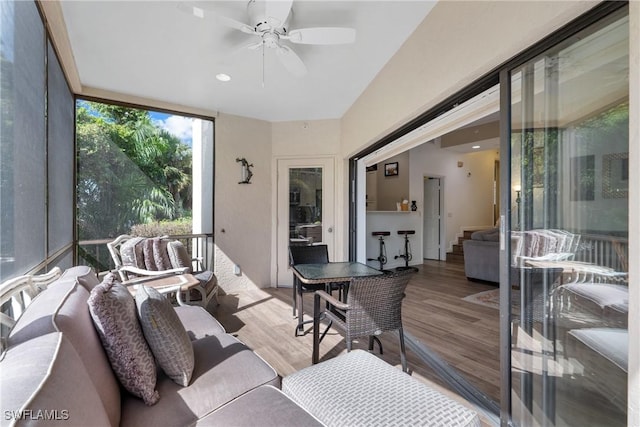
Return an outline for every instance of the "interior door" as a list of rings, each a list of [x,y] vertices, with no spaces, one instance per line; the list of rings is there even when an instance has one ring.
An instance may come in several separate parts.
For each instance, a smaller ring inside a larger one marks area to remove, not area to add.
[[[431,259],[440,260],[440,222],[441,218],[440,207],[440,178],[428,177],[424,181],[424,205],[423,226],[424,234],[423,238],[424,246],[424,259]]]
[[[288,249],[290,245],[309,245],[324,244],[328,246],[329,259],[334,260],[334,226],[335,222],[334,201],[334,158],[317,158],[313,159],[278,159],[277,204],[277,287],[291,287],[293,282],[292,274],[290,270],[288,256]]]

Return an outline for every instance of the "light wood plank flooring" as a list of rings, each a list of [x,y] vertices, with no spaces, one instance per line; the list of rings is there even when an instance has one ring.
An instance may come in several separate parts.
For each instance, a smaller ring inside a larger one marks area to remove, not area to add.
[[[419,272],[413,277],[407,289],[403,307],[403,323],[406,330],[432,349],[448,363],[456,368],[470,382],[493,400],[499,403],[499,312],[495,309],[463,301],[463,297],[497,287],[492,285],[468,281],[464,275],[464,264],[435,261],[425,261]],[[291,289],[279,288],[252,289],[221,296],[219,306],[212,310],[228,332],[234,334],[273,366],[282,377],[311,365],[312,340],[311,325],[306,325],[308,334],[294,338],[295,320],[292,315],[291,298]],[[321,344],[321,360],[333,357],[347,350],[342,335],[331,329]],[[416,378],[446,387],[436,373],[422,363],[416,355],[407,349],[409,366]],[[384,353],[381,357],[389,363],[399,366],[400,361],[397,334],[384,334],[382,338]],[[313,303],[310,295],[305,295],[305,313],[311,314]],[[367,342],[355,343],[355,348],[366,348]]]

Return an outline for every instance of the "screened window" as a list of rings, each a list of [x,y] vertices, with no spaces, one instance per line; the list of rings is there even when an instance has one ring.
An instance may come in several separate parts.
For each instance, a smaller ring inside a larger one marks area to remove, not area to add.
[[[76,136],[78,155],[77,194],[77,221],[80,259],[102,271],[109,269],[110,258],[104,247],[105,243],[122,234],[150,236],[212,233],[213,153],[213,122],[208,120],[102,103],[79,100],[76,106]]]
[[[1,206],[0,247],[0,280],[24,273],[45,259],[46,239],[46,171],[45,72],[45,37],[42,22],[34,2],[18,2],[1,0],[0,47],[0,92],[2,105],[0,120],[0,202]]]

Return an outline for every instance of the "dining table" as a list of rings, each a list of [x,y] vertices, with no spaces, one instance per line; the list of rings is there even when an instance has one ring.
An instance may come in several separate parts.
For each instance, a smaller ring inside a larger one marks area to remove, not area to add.
[[[342,293],[344,302],[346,302],[347,288],[349,282],[354,278],[376,276],[384,274],[383,272],[360,262],[349,261],[351,262],[336,262],[322,263],[296,264],[292,265],[293,274],[300,280],[293,282],[298,284],[296,291],[298,307],[302,307],[302,284],[324,284],[327,291],[330,291],[331,284],[339,283],[344,284],[345,288]],[[298,310],[298,324],[296,328],[296,334],[303,331],[303,325],[312,321],[303,322],[303,310]]]

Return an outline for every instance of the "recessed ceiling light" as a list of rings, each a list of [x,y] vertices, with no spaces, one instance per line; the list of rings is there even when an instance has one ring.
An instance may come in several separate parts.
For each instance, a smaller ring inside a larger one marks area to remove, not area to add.
[[[227,75],[229,74],[222,73],[220,73],[216,75],[216,79],[222,82],[227,82],[231,80],[231,76]]]
[[[472,146],[472,149],[478,149],[481,147],[479,145],[476,145]]]

